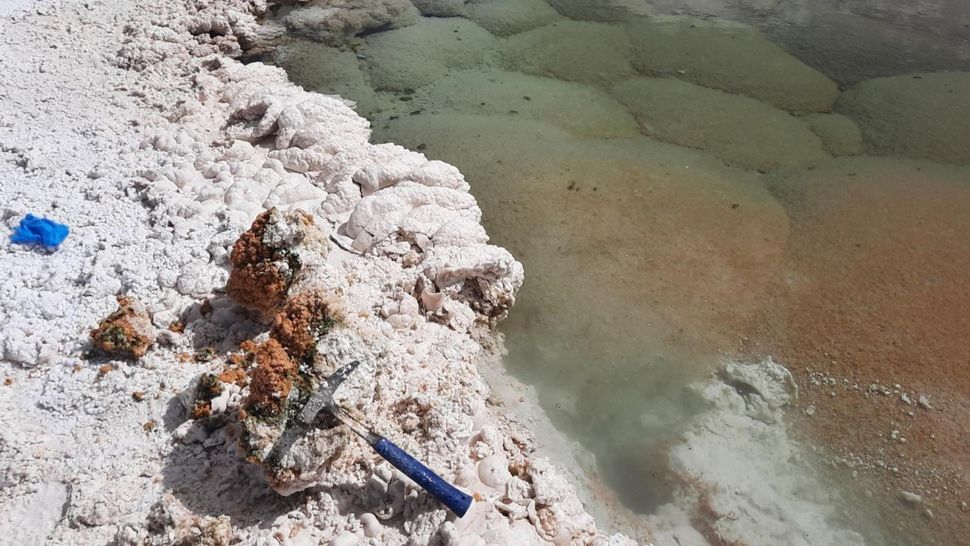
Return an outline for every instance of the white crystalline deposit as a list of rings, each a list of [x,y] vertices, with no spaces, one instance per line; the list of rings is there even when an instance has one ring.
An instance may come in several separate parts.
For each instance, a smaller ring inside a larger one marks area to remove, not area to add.
[[[710,408],[696,417],[684,436],[684,441],[674,446],[670,453],[670,469],[687,484],[674,493],[674,501],[660,508],[650,519],[657,531],[655,538],[657,545],[726,543],[803,545],[862,545],[866,543],[859,533],[840,527],[832,490],[825,487],[804,457],[804,450],[791,439],[782,417],[783,409],[797,397],[797,388],[789,370],[769,360],[756,364],[727,364],[715,380],[695,386]]]
[[[446,544],[630,544],[629,539],[602,535],[558,470],[535,453],[531,436],[490,404],[475,363],[497,344],[488,327],[507,313],[523,280],[522,267],[506,250],[487,244],[478,207],[457,169],[393,145],[370,145],[368,124],[340,99],[305,92],[289,83],[283,70],[258,64],[244,65],[226,57],[271,35],[254,24],[263,1],[207,0],[150,5],[132,0],[101,2],[65,0],[46,10],[0,21],[0,67],[10,83],[0,93],[0,137],[4,241],[19,215],[31,211],[69,222],[73,234],[55,255],[4,244],[2,312],[5,384],[0,391],[0,532],[25,544]],[[274,221],[265,242],[292,251],[278,260],[298,273],[287,288],[297,295],[321,290],[338,300],[345,320],[313,349],[318,358],[330,363],[358,357],[366,363],[348,383],[340,401],[362,413],[377,428],[478,499],[467,516],[459,520],[347,433],[332,443],[309,442],[287,453],[289,469],[307,470],[278,494],[267,487],[260,466],[241,461],[228,425],[248,394],[245,381],[210,377],[239,364],[228,355],[245,339],[267,342],[265,320],[224,297],[233,243],[270,206],[286,219],[301,217],[339,242],[298,249],[307,239],[287,221]],[[150,310],[159,335],[155,347],[137,363],[80,359],[85,332],[113,309],[121,291],[138,297]],[[328,460],[320,446],[340,454]]]

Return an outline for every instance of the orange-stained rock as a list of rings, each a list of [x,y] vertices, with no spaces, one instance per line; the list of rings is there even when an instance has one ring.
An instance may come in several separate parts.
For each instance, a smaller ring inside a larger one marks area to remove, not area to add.
[[[294,247],[304,240],[307,233],[315,229],[312,217],[305,212],[298,210],[283,214],[274,207],[257,216],[249,230],[243,233],[233,246],[230,256],[232,268],[226,291],[234,300],[248,307],[262,311],[265,315],[270,315],[283,306],[287,296],[287,291],[300,270],[301,264]],[[279,225],[279,233],[266,233]],[[282,237],[295,239],[283,241]]]
[[[270,339],[254,347],[255,368],[251,374],[249,395],[245,401],[243,407],[247,414],[263,416],[274,416],[280,414],[291,389],[298,370],[297,363],[291,359],[282,345],[274,339]]]
[[[288,300],[283,310],[274,317],[271,336],[276,340],[295,358],[301,357],[311,350],[320,336],[328,331],[339,318],[334,302],[323,294],[312,292],[298,295]]]
[[[266,223],[273,209],[258,216],[248,231],[244,232],[236,242],[230,255],[230,260],[233,267],[227,285],[227,293],[236,301],[246,306],[268,313],[282,305],[286,297],[286,292],[292,279],[292,273],[288,267],[281,267],[278,250],[270,248],[263,244],[263,237]]]
[[[151,316],[143,304],[131,298],[124,296],[117,296],[119,308],[100,323],[98,327],[90,332],[90,336],[93,346],[112,356],[137,359],[143,356],[154,341],[155,335],[155,330],[151,322]]]

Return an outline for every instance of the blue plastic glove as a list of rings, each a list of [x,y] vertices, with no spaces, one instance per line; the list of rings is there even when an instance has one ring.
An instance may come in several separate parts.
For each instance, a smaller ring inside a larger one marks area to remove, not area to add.
[[[65,240],[69,233],[69,228],[65,225],[53,221],[45,218],[37,217],[31,214],[27,214],[20,222],[19,226],[15,228],[11,238],[11,242],[19,244],[39,244],[49,247],[56,248],[59,244]]]

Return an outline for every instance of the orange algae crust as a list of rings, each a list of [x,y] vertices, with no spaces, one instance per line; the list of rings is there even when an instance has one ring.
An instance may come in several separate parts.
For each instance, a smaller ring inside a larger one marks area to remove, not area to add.
[[[241,304],[261,311],[268,315],[283,306],[287,296],[287,291],[293,279],[294,271],[287,259],[286,250],[270,247],[264,243],[266,226],[275,209],[269,209],[256,218],[248,231],[244,232],[234,244],[230,256],[232,267],[226,290],[230,297]],[[313,223],[312,218],[305,214],[305,222]]]
[[[245,387],[248,383],[249,379],[246,370],[240,367],[232,366],[221,372],[218,376],[219,381],[229,384],[234,384],[240,387]]]
[[[298,371],[297,363],[291,359],[281,344],[276,339],[270,339],[254,347],[253,351],[256,365],[250,376],[250,392],[244,403],[243,408],[247,414],[266,416],[276,416],[282,412]]]
[[[301,358],[313,349],[319,337],[325,333],[342,318],[333,300],[320,293],[312,292],[300,294],[287,301],[285,307],[274,319],[271,331],[271,337],[279,342],[295,358]]]

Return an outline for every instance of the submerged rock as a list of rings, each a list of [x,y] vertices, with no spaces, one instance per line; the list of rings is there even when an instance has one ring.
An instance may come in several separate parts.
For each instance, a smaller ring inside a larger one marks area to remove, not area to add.
[[[263,59],[285,69],[294,83],[308,90],[324,94],[338,95],[345,99],[352,100],[356,103],[356,111],[362,115],[367,115],[376,108],[374,91],[366,81],[358,59],[353,51],[330,46],[310,40],[294,39],[270,51]]]
[[[810,129],[821,138],[824,148],[834,157],[862,155],[865,151],[865,146],[860,128],[851,118],[838,114],[824,114],[814,113],[804,115],[803,119],[807,122]]]
[[[508,36],[523,32],[549,24],[562,18],[545,0],[471,0],[465,6],[464,17],[475,22],[497,36]]]
[[[453,17],[463,14],[464,8],[465,0],[411,0],[412,4],[424,15],[438,17]]]
[[[673,79],[638,77],[613,87],[613,95],[633,112],[644,134],[667,142],[705,150],[728,162],[750,169],[772,170],[780,166],[828,159],[819,137],[812,133],[798,118],[751,98],[734,95]]]
[[[100,323],[98,327],[90,332],[91,343],[98,349],[109,355],[125,358],[137,359],[145,355],[148,349],[154,342],[156,332],[151,321],[151,316],[144,305],[135,299],[124,296],[117,296],[119,308]]]
[[[637,69],[647,75],[676,77],[703,86],[748,96],[785,110],[829,112],[839,92],[836,83],[821,73],[804,64],[767,39],[754,28],[739,24],[686,17],[677,18],[640,19],[627,26],[633,49],[633,62]]]
[[[970,72],[954,72],[897,76],[863,81],[845,92],[836,105],[837,111],[854,119],[859,124],[869,152],[880,155],[893,155],[970,166]]]
[[[286,8],[279,13],[283,23],[289,31],[306,38],[338,46],[353,37],[369,30],[398,28],[413,24],[418,20],[418,11],[409,0],[328,0],[323,2],[311,2],[307,5],[293,8]]]
[[[511,72],[473,70],[455,73],[419,90],[406,108],[420,108],[437,112],[469,113],[518,116],[527,119],[551,123],[581,137],[629,137],[638,134],[639,129],[635,119],[623,106],[601,89],[581,84]]]
[[[635,73],[629,57],[630,43],[622,28],[612,25],[598,23],[571,21],[567,20],[512,36],[502,44],[501,49],[505,64],[512,69],[531,74],[579,82],[608,85]]]
[[[549,4],[563,15],[573,19],[582,20],[608,22],[617,22],[626,21],[635,16],[649,15],[651,11],[646,1],[642,0],[548,0]]]
[[[410,91],[437,80],[451,71],[468,69],[482,64],[496,42],[494,36],[471,21],[457,18],[453,19],[423,19],[413,26],[371,35],[366,38],[366,47],[361,50],[365,57],[364,63],[372,87],[377,90]]]

